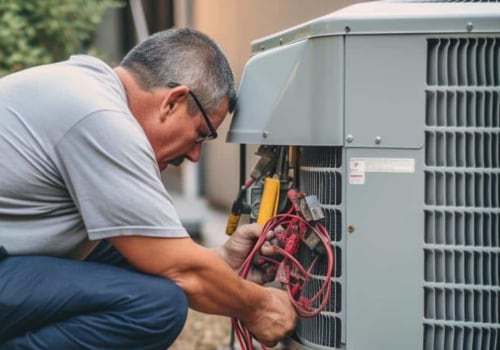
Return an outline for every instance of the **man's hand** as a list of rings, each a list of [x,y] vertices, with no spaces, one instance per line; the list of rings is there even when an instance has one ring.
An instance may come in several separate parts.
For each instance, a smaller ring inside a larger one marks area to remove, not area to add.
[[[270,287],[266,288],[269,293],[269,298],[259,305],[254,313],[255,317],[249,320],[242,320],[243,323],[256,339],[261,343],[267,346],[272,347],[276,345],[278,341],[291,334],[295,329],[298,317],[294,308],[290,302],[288,294],[285,292],[276,288]]]
[[[262,231],[262,225],[254,223],[252,224],[241,225],[225,243],[225,244],[215,250],[227,262],[230,267],[236,271],[238,271],[254,246]],[[263,271],[253,268],[249,272],[247,279],[257,283],[262,284],[272,281],[274,278],[274,269],[267,269]],[[268,256],[272,255],[273,249],[267,240],[259,253]],[[272,237],[272,232],[266,234],[267,238]]]

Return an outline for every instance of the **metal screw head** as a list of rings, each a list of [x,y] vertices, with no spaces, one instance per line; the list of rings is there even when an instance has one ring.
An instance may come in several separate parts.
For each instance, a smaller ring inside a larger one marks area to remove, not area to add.
[[[348,136],[347,134],[346,140],[348,143],[352,143],[354,139],[353,135],[349,134]]]
[[[467,31],[469,31],[469,32],[473,30],[473,26],[472,22],[468,22],[466,26]]]
[[[381,144],[382,142],[382,138],[379,136],[377,136],[374,141],[376,145],[377,144]]]
[[[269,131],[265,130],[262,132],[262,137],[265,138],[269,137],[268,136],[268,132]]]
[[[348,225],[347,229],[348,233],[353,233],[355,230],[355,226],[351,224],[352,225]]]
[[[349,26],[345,26],[345,32],[348,33],[352,30],[351,29]]]

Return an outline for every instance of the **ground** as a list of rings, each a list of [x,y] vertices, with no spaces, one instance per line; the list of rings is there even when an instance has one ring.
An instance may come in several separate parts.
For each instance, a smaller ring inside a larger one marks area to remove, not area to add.
[[[180,336],[168,350],[217,350],[230,349],[229,344],[230,346],[231,323],[230,318],[220,316],[208,315],[191,310],[189,310],[187,322]]]

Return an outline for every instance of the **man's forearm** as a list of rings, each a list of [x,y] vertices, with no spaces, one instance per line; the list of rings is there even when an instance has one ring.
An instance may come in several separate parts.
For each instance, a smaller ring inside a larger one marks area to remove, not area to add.
[[[202,312],[224,315],[237,318],[243,322],[258,340],[267,344],[273,344],[294,328],[298,318],[286,292],[274,288],[265,288],[241,278],[236,274],[218,254],[195,243],[190,238],[159,238],[132,236],[123,236],[109,239],[113,244],[137,269],[146,273],[162,276],[176,282],[186,292],[191,307]]]
[[[191,307],[196,310],[203,312],[215,314],[220,314],[244,320],[252,316],[253,312],[266,297],[266,289],[252,282],[247,281],[239,277],[234,270],[231,269],[223,259],[224,250],[216,249],[207,249],[201,248],[198,256],[203,257],[203,261],[202,265],[192,269],[180,270],[181,271],[171,273],[165,272],[165,277],[170,278],[176,282],[187,294]]]
[[[267,298],[267,289],[241,278],[237,274],[226,262],[223,258],[224,250],[208,249],[197,244],[188,238],[184,239],[172,239],[141,237],[135,237],[123,237],[111,238],[112,242],[117,248],[136,268],[147,273],[159,275],[174,281],[184,290],[189,300],[190,307],[202,312],[224,315],[244,320],[253,317],[253,311]]]

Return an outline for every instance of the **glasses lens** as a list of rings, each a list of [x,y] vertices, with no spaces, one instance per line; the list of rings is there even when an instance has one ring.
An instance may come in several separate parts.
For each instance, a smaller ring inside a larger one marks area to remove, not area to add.
[[[215,139],[214,135],[210,134],[208,135],[199,136],[195,139],[195,143],[199,144],[202,143]]]

